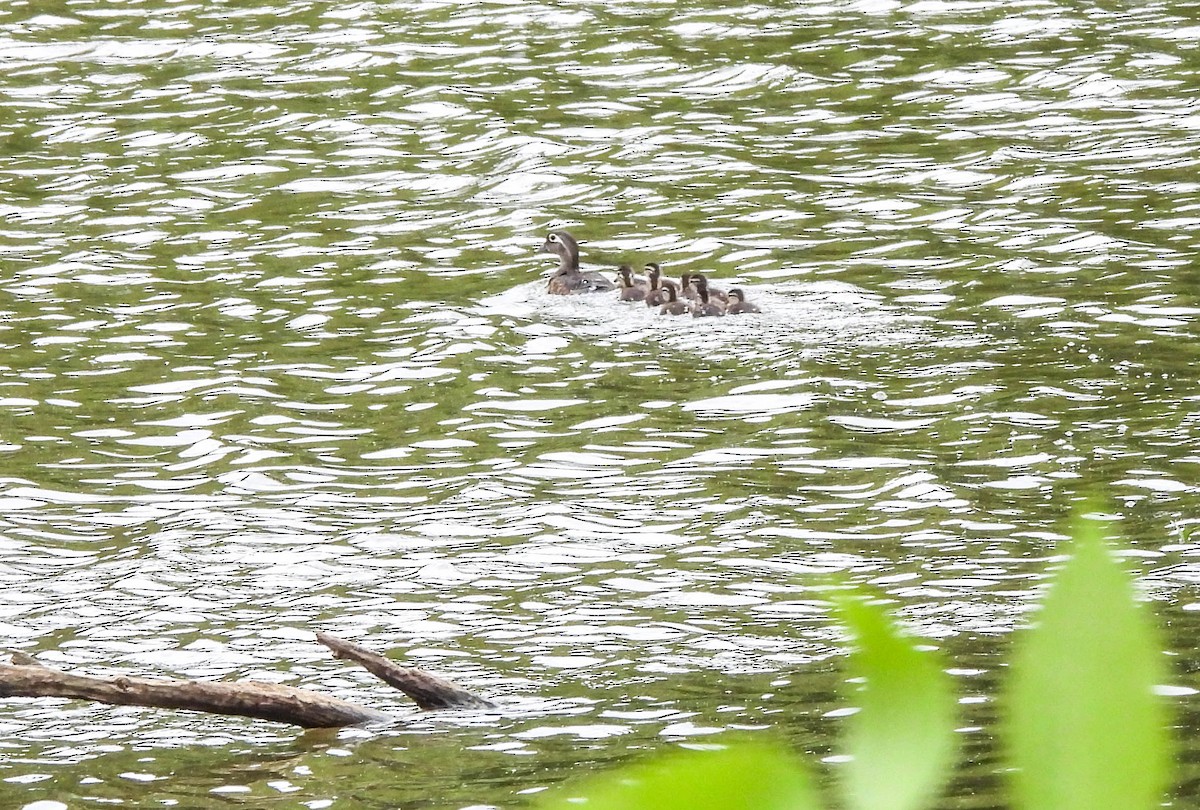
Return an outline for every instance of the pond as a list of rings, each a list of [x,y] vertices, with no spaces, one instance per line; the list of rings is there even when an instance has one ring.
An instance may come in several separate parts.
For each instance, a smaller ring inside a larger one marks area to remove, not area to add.
[[[943,807],[1001,807],[990,722],[1011,631],[1025,622],[1073,509],[1092,493],[1110,499],[1138,579],[1167,629],[1183,751],[1174,802],[1196,803],[1200,482],[1198,355],[1200,200],[1199,30],[1186,3],[816,2],[222,2],[39,0],[0,8],[0,638],[49,665],[92,675],[274,680],[409,715],[395,728],[306,733],[250,720],[46,700],[4,700],[0,723],[0,802],[2,806],[520,807],[549,785],[660,749],[714,741],[727,731],[780,736],[836,776],[846,645],[823,596],[830,573],[875,588],[913,629],[944,647],[962,694],[964,762]],[[649,262],[743,286],[765,312],[735,319],[670,319],[616,299],[547,296],[552,259],[535,252],[551,227],[570,228],[592,270]],[[418,716],[400,694],[315,644],[318,629],[350,639],[496,698],[501,714]]]

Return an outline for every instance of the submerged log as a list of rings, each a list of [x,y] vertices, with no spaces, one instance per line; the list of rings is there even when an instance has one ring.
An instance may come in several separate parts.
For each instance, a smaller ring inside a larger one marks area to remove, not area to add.
[[[0,664],[0,697],[52,697],[90,700],[115,705],[132,705],[251,717],[311,728],[329,728],[396,720],[393,715],[304,689],[256,681],[218,682],[127,677],[104,678],[76,675],[49,668],[24,653],[12,653],[12,665]],[[420,669],[405,669],[362,647],[321,632],[317,638],[338,657],[353,660],[410,696],[421,709],[494,707],[492,703]]]
[[[495,708],[495,704],[445,680],[419,669],[401,667],[388,659],[363,647],[322,632],[317,632],[317,640],[333,651],[337,658],[352,660],[392,686],[402,691],[422,709],[482,709]]]

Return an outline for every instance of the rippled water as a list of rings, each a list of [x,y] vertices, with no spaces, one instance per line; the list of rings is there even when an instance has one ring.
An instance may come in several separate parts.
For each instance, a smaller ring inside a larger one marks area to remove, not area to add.
[[[0,799],[5,807],[46,799],[71,805],[389,807],[511,806],[574,773],[729,729],[773,729],[818,758],[835,750],[841,638],[826,614],[819,575],[835,571],[883,590],[918,631],[943,640],[963,692],[965,764],[945,807],[997,806],[988,722],[1001,654],[1034,595],[1073,502],[1097,490],[1112,498],[1132,545],[1130,559],[1169,627],[1183,726],[1195,729],[1197,449],[1198,44],[1191,6],[1169,2],[1087,8],[1050,2],[664,3],[184,3],[39,0],[0,8],[0,549],[0,634],[6,646],[82,672],[277,680],[408,713],[398,693],[326,654],[311,634],[324,628],[449,675],[504,704],[502,716],[424,717],[391,729],[308,734],[253,721],[44,701],[6,701],[0,724]],[[634,305],[545,295],[546,258],[533,253],[548,226],[571,227],[593,266],[650,261],[743,284],[766,311],[760,318],[663,320]],[[1185,764],[1176,800],[1195,802],[1199,773]]]

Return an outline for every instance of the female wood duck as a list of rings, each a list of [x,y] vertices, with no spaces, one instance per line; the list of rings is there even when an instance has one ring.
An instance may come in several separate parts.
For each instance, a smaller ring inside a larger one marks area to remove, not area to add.
[[[654,262],[646,263],[644,270],[647,278],[648,288],[645,297],[646,306],[655,307],[660,306],[666,302],[666,298],[663,286],[664,279],[661,274],[660,266]]]
[[[728,302],[726,306],[726,314],[732,315],[761,312],[760,308],[751,302],[746,301],[744,291],[739,288],[734,288],[729,290],[728,297]]]
[[[614,284],[597,272],[581,272],[579,268],[579,251],[578,244],[572,235],[564,230],[556,230],[549,233],[538,252],[557,254],[560,260],[559,269],[549,278],[548,293],[564,295],[608,291],[617,288]]]
[[[643,285],[635,282],[633,275],[632,267],[627,264],[622,264],[618,270],[618,282],[620,291],[619,294],[620,300],[631,301],[644,301],[648,289]]]
[[[706,278],[702,275],[696,274],[691,276],[691,284],[695,288],[698,300],[694,301],[691,308],[692,316],[697,317],[721,316],[726,313],[723,305],[711,300]]]
[[[662,287],[665,297],[664,302],[660,310],[660,315],[681,315],[685,314],[690,310],[686,302],[678,300],[676,285],[672,282],[668,281],[662,283]]]

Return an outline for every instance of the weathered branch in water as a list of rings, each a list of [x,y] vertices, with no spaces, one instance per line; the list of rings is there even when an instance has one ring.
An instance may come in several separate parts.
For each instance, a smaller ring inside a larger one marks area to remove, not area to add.
[[[494,708],[495,704],[447,681],[419,669],[401,667],[388,659],[363,647],[319,631],[316,639],[333,651],[336,657],[356,662],[378,677],[406,694],[422,709],[479,709]]]
[[[46,667],[28,655],[13,652],[11,665],[0,664],[0,697],[51,697],[89,700],[116,705],[132,705],[251,717],[310,728],[327,728],[395,720],[394,716],[304,689],[255,681],[221,682],[125,677],[103,678],[75,675]],[[412,698],[421,709],[470,708],[490,708],[495,704],[421,670],[404,668],[371,651],[325,633],[318,633],[318,640],[333,651],[337,657],[353,660]]]
[[[125,677],[103,678],[75,675],[39,665],[0,665],[0,697],[53,697],[91,700],[114,705],[133,705],[252,717],[311,728],[338,727],[394,719],[390,715],[307,690],[281,685],[252,681],[230,682],[213,682]]]

